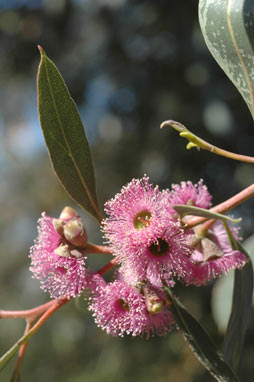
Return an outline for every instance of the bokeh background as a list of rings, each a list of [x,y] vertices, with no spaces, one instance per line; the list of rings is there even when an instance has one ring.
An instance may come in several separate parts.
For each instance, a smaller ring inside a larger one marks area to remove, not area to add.
[[[163,188],[183,180],[197,181],[202,177],[213,195],[214,204],[221,202],[253,182],[253,167],[216,156],[204,151],[185,150],[186,142],[169,129],[159,130],[160,123],[168,118],[177,120],[208,141],[225,149],[247,155],[253,155],[253,122],[244,101],[213,59],[205,46],[199,27],[197,13],[198,1],[156,0],[0,0],[0,203],[1,207],[0,222],[0,306],[4,309],[20,309],[29,308],[47,301],[49,297],[40,290],[38,281],[30,278],[28,253],[36,234],[36,222],[42,211],[56,217],[65,205],[75,206],[63,190],[52,170],[39,126],[37,111],[36,76],[39,60],[37,44],[41,45],[59,68],[81,113],[94,159],[98,193],[101,206],[132,178],[148,174],[152,182]],[[72,301],[53,316],[30,341],[22,369],[22,381],[102,382],[155,382],[205,382],[213,380],[194,357],[181,335],[176,331],[165,337],[146,340],[138,338],[112,338],[96,327],[83,301]],[[223,345],[223,337],[229,313],[233,278],[231,274],[216,282],[200,288],[178,286],[178,294],[183,302],[208,331],[221,349]],[[253,381],[254,367],[254,326],[252,322],[246,338],[240,371],[241,381]],[[0,354],[4,353],[22,334],[25,322],[17,320],[2,320],[0,328]],[[253,249],[253,200],[234,210],[234,215],[244,217],[241,234],[244,239],[248,238],[247,247]],[[102,238],[96,222],[83,211],[78,210],[86,223],[90,241],[101,244]],[[90,255],[89,263],[98,269],[107,260],[101,256]],[[9,381],[14,361],[1,374],[0,381]]]

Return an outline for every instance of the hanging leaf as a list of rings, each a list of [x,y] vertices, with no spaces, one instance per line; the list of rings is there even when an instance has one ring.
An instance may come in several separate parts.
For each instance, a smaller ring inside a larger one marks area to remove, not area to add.
[[[234,239],[233,248],[243,253],[249,258],[249,262],[240,270],[235,270],[234,288],[232,306],[231,314],[226,333],[224,348],[224,352],[225,358],[235,371],[238,369],[239,363],[245,336],[250,321],[252,308],[253,284],[253,272],[252,263],[247,253],[240,243],[235,240]]]
[[[229,221],[233,223],[237,223],[241,222],[242,218],[235,219],[225,215],[218,213],[210,211],[209,210],[194,206],[182,205],[174,205],[173,207],[179,214],[181,216],[191,215],[203,217],[210,219],[220,219]]]
[[[175,319],[176,324],[183,334],[190,347],[196,356],[203,365],[218,382],[237,382],[238,378],[224,359],[222,354],[219,352],[209,336],[195,319],[191,315],[174,295],[168,287],[164,288],[172,304],[170,308]]]
[[[253,118],[254,118],[254,32],[254,21],[253,19],[254,5],[253,1],[247,0],[199,0],[199,19],[202,32],[206,43],[211,53],[217,62],[237,88],[247,104]]]
[[[101,215],[98,206],[95,184],[94,172],[91,154],[82,122],[75,104],[65,84],[63,79],[55,65],[46,55],[46,54],[40,46],[41,60],[38,73],[38,103],[40,123],[53,167],[60,181],[69,195],[73,200],[97,219],[101,221]]]

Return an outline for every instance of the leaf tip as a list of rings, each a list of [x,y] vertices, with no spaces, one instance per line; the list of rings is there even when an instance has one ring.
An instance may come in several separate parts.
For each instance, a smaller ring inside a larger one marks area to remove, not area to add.
[[[187,131],[187,130],[184,125],[183,125],[179,122],[172,120],[168,120],[161,123],[160,128],[168,127],[172,127],[173,128],[177,131],[179,132],[186,131]]]
[[[189,142],[186,147],[188,150],[194,147],[198,147],[198,145],[192,142]]]
[[[41,58],[45,56],[46,56],[46,54],[43,48],[41,47],[43,46],[37,45],[37,47],[41,55]]]

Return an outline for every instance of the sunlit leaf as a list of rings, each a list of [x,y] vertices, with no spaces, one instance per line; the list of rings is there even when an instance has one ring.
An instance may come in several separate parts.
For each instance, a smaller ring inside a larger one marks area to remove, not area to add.
[[[200,208],[195,206],[181,205],[174,205],[173,207],[179,214],[181,216],[191,215],[203,217],[210,219],[220,219],[229,221],[233,223],[237,223],[241,222],[242,218],[235,219],[225,215],[210,211],[206,209]]]
[[[75,104],[65,84],[63,79],[55,65],[46,55],[42,48],[40,48],[41,58],[38,74],[38,102],[40,122],[52,164],[60,181],[70,196],[82,207],[100,221],[101,215],[98,206],[95,184],[94,172],[90,149],[87,141],[83,125]]]
[[[205,331],[195,319],[191,315],[174,295],[168,287],[164,287],[166,292],[172,302],[171,310],[176,322],[177,326],[183,334],[190,347],[195,355],[203,365],[218,382],[237,382],[238,378],[224,359],[222,354],[217,349],[214,343]]]
[[[252,308],[253,284],[253,269],[251,260],[245,250],[240,243],[235,240],[234,239],[233,248],[245,254],[249,258],[249,262],[240,270],[235,270],[234,288],[232,306],[231,314],[227,329],[224,347],[225,358],[233,368],[235,371],[238,368],[242,349],[247,329],[250,321]]]
[[[234,84],[244,99],[248,106],[253,118],[254,118],[254,23],[253,19],[254,5],[253,0],[199,0],[199,19],[202,32],[206,43],[211,53],[217,62]]]

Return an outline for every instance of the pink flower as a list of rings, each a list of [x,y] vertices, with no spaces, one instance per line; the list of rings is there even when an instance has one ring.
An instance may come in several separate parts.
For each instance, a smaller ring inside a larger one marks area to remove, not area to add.
[[[33,273],[34,277],[40,280],[42,289],[49,292],[52,298],[57,298],[61,296],[69,298],[79,296],[85,287],[86,283],[86,272],[84,266],[85,257],[78,257],[82,254],[74,248],[70,249],[67,244],[62,242],[62,237],[55,229],[53,223],[54,219],[43,213],[38,222],[38,236],[30,251],[31,264],[30,269]]]
[[[191,251],[185,242],[185,234],[178,224],[171,221],[168,223],[166,228],[162,226],[155,227],[153,232],[150,231],[150,235],[143,234],[143,240],[130,242],[129,246],[117,248],[114,254],[122,265],[121,269],[125,279],[129,283],[134,285],[140,282],[148,280],[152,285],[159,287],[163,286],[163,281],[172,286],[174,285],[173,276],[176,275],[180,278],[184,278],[189,271],[189,267]]]
[[[105,211],[110,216],[102,221],[102,227],[109,244],[124,251],[127,250],[132,243],[138,245],[143,243],[144,239],[149,237],[159,225],[165,227],[171,218],[164,208],[163,200],[167,201],[168,191],[160,192],[157,186],[154,189],[149,182],[149,178],[145,176],[141,179],[134,179],[121,189],[120,193],[116,194],[114,198],[105,203]]]
[[[105,236],[108,240],[109,244],[113,249],[113,254],[121,264],[127,281],[132,284],[145,280],[148,280],[156,286],[162,286],[164,278],[169,283],[173,284],[172,277],[173,273],[180,277],[188,271],[186,267],[190,250],[185,243],[184,233],[177,222],[172,221],[171,211],[166,206],[168,203],[169,191],[159,191],[158,187],[153,188],[149,183],[149,179],[145,176],[140,180],[135,178],[128,184],[111,200],[105,204],[105,209],[109,216],[102,224]]]
[[[97,325],[109,334],[122,337],[126,333],[135,336],[142,334],[146,323],[146,310],[144,298],[134,287],[130,286],[122,281],[118,280],[109,284],[105,287],[101,289],[101,293],[94,298],[90,304],[88,309],[92,311]]]
[[[169,196],[169,202],[171,206],[171,215],[175,215],[176,213],[172,206],[178,204],[194,206],[206,209],[210,208],[211,202],[212,197],[208,191],[206,186],[203,183],[202,178],[198,183],[194,185],[191,181],[184,182],[184,181],[179,184],[172,184],[172,190]]]
[[[126,334],[130,334],[133,336],[144,335],[148,338],[153,334],[164,335],[172,329],[174,321],[172,314],[167,309],[165,305],[158,312],[154,311],[153,314],[148,312],[146,302],[146,298],[139,290],[134,287],[129,285],[122,280],[117,280],[101,288],[101,293],[97,293],[95,297],[92,297],[88,309],[92,311],[97,325],[109,334],[122,337]]]
[[[194,284],[198,286],[202,284],[206,284],[207,281],[220,277],[222,274],[227,273],[231,270],[242,268],[248,260],[244,254],[237,250],[232,250],[227,233],[222,223],[217,221],[208,232],[206,238],[202,239],[199,244],[193,252],[190,258],[192,271],[187,276],[185,280],[187,284]],[[231,229],[236,237],[237,238],[236,230]]]
[[[144,330],[144,332],[148,338],[151,336],[157,335],[159,336],[163,336],[170,332],[174,328],[175,322],[172,314],[166,307],[160,312],[155,314],[149,315],[147,315],[147,321],[146,326]]]

